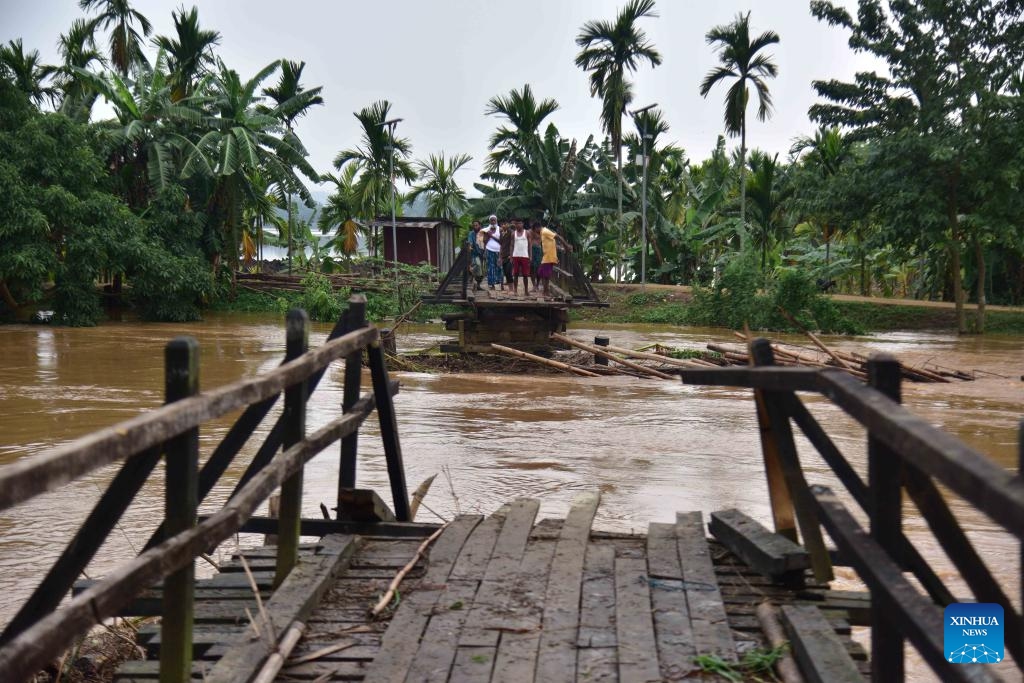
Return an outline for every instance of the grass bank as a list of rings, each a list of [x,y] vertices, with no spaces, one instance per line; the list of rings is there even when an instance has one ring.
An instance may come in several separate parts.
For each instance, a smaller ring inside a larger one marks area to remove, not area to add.
[[[645,291],[638,285],[597,285],[598,294],[611,305],[606,308],[591,308],[575,309],[572,314],[574,321],[587,322],[670,324],[683,325],[689,321],[687,310],[693,299],[690,287],[665,285],[648,285]],[[877,332],[905,330],[956,330],[955,310],[952,304],[943,302],[892,300],[842,295],[829,298],[841,314],[863,330]],[[986,331],[991,333],[1024,334],[1024,308],[989,307],[986,317]],[[974,306],[968,306],[968,321],[974,316]]]

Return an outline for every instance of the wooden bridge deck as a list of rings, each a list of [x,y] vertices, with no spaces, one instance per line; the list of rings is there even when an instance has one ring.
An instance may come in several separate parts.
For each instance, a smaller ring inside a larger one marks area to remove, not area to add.
[[[865,594],[839,593],[809,579],[801,587],[784,587],[757,573],[717,542],[706,538],[701,513],[678,514],[676,524],[651,523],[645,536],[591,531],[598,496],[579,498],[565,520],[547,519],[534,523],[540,504],[531,498],[514,501],[489,517],[461,516],[449,524],[402,584],[397,609],[374,622],[366,615],[396,573],[414,557],[422,538],[330,536],[304,549],[298,579],[272,593],[274,548],[259,548],[244,552],[269,617],[283,631],[298,622],[307,629],[275,680],[352,681],[658,681],[700,676],[693,659],[699,654],[714,655],[727,662],[737,662],[748,650],[768,646],[754,609],[765,599],[779,605],[812,605],[821,609],[830,633],[857,662],[854,677],[870,676],[865,651],[850,639],[850,626],[866,623],[869,605]],[[238,667],[259,667],[257,652],[266,654],[265,635],[254,633],[247,610],[258,623],[260,611],[240,561],[236,558],[212,578],[197,582],[193,679],[218,681],[224,672],[239,680]],[[119,672],[117,682],[154,680],[158,677],[159,631],[151,625],[139,633],[151,661],[128,662]],[[153,614],[159,603],[148,594],[128,611],[134,614]],[[321,595],[313,605],[310,593]]]

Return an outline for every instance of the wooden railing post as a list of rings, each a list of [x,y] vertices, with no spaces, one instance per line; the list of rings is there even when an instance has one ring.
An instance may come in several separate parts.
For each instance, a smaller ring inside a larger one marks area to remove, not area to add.
[[[754,396],[761,441],[762,451],[769,496],[775,530],[779,534],[795,542],[798,541],[793,503],[783,472],[780,460],[777,437],[772,428],[765,405],[765,391],[755,388]],[[770,344],[767,340],[760,338],[752,341],[750,345],[750,359],[755,366],[770,366],[775,364],[773,351]]]
[[[166,577],[164,584],[161,629],[160,683],[183,683],[189,681],[191,675],[194,595],[194,562]],[[196,524],[199,435],[199,428],[192,428],[167,442],[165,450],[166,477],[165,484],[165,528],[168,538],[191,528]],[[197,341],[190,337],[178,337],[169,342],[165,350],[165,396],[168,403],[196,395],[199,390],[199,349]]]
[[[277,557],[274,584],[275,588],[283,582],[297,562],[299,541],[303,482],[303,469],[301,468],[281,484],[281,491]],[[307,383],[305,379],[285,389],[283,449],[288,449],[303,439],[305,434]],[[286,322],[286,362],[305,354],[308,349],[308,316],[304,310],[294,308],[288,312]]]
[[[357,478],[357,455],[358,431],[342,439],[339,472],[338,514],[341,515],[341,489],[355,487]],[[360,398],[363,353],[361,349],[345,357],[345,363],[343,398],[342,407],[344,413],[348,413]],[[344,332],[347,333],[366,326],[366,299],[363,294],[350,296],[348,308],[344,314]]]
[[[901,468],[899,456],[868,431],[868,510],[871,536],[901,568],[905,564],[900,552],[902,514],[901,501]],[[904,639],[886,612],[891,607],[872,595],[871,640],[872,676],[875,681],[904,680]],[[901,371],[899,361],[887,354],[876,354],[867,362],[868,384],[897,403],[901,402]]]
[[[394,407],[389,389],[389,379],[382,345],[379,340],[368,347],[368,351],[375,405],[378,417],[393,500],[395,515],[398,521],[411,521],[408,493]]]
[[[787,503],[793,510],[803,543],[810,556],[815,579],[823,582],[833,579],[831,562],[815,511],[813,499],[801,468],[788,413],[785,406],[787,397],[793,393],[764,390],[762,403],[769,427],[767,440],[773,444],[766,454],[766,471],[770,464],[776,471],[768,473],[770,490],[773,485],[772,479],[779,480],[778,470],[781,470],[782,483],[774,483],[777,499],[783,512]],[[751,341],[751,356],[756,366],[774,365],[774,355],[768,340],[760,338]]]

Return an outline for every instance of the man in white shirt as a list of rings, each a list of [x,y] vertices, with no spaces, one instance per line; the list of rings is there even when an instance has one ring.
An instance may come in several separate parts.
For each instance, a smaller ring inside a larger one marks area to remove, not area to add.
[[[482,229],[485,236],[485,248],[487,260],[487,276],[489,289],[493,290],[495,284],[499,285],[500,289],[504,291],[503,274],[500,261],[501,243],[501,229],[497,222],[497,216],[491,215],[488,220],[488,226]]]

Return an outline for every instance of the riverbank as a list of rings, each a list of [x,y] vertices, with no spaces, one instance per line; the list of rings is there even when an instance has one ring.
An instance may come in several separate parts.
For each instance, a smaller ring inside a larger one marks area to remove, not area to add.
[[[609,303],[608,308],[589,308],[577,309],[572,312],[573,322],[676,324],[688,324],[687,307],[694,300],[691,287],[684,286],[648,284],[645,289],[638,285],[597,284],[596,289],[603,300]],[[833,295],[828,297],[842,315],[866,332],[914,331],[925,330],[956,330],[955,308],[952,303],[843,295]],[[1024,307],[988,306],[986,318],[986,332],[1004,334],[1024,334]],[[975,314],[974,305],[968,307],[968,320]]]

